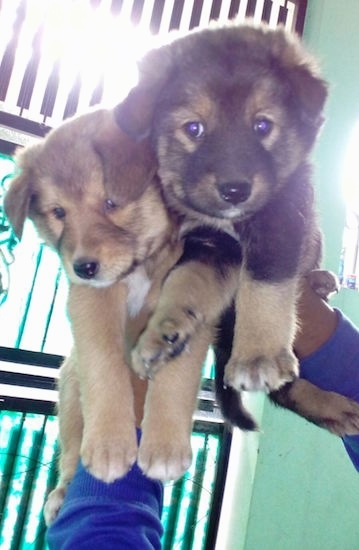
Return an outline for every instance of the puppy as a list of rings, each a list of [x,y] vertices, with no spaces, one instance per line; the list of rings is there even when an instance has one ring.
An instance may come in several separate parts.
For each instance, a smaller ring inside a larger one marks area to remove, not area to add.
[[[155,175],[157,166],[147,141],[135,144],[116,125],[111,111],[98,110],[66,122],[38,143],[25,149],[18,155],[19,175],[13,180],[5,199],[5,210],[17,234],[21,236],[25,219],[29,217],[45,243],[58,253],[69,280],[68,310],[74,338],[74,350],[61,368],[59,385],[60,463],[60,478],[56,488],[50,495],[45,509],[46,523],[51,522],[61,505],[67,485],[72,477],[79,457],[94,476],[108,482],[124,475],[138,457],[139,464],[148,475],[162,479],[178,478],[189,467],[191,460],[190,435],[202,365],[211,336],[206,328],[200,332],[190,361],[180,357],[169,370],[148,385],[141,446],[138,454],[129,352],[155,306],[164,277],[182,253],[182,247],[177,237],[177,228],[165,209]]]
[[[139,141],[149,134],[159,162],[159,174],[166,202],[182,219],[182,232],[186,234],[184,254],[177,268],[167,278],[155,313],[141,337],[133,356],[134,369],[144,376],[157,370],[171,358],[187,349],[190,355],[192,341],[199,328],[215,324],[225,309],[235,300],[235,323],[232,354],[230,341],[223,344],[223,329],[217,341],[217,367],[221,370],[225,360],[224,379],[227,389],[219,394],[226,417],[244,429],[255,429],[255,422],[241,406],[239,390],[265,390],[282,403],[286,394],[288,407],[330,429],[331,425],[314,404],[310,413],[312,389],[308,383],[308,399],[301,393],[302,404],[298,404],[296,386],[290,382],[298,375],[298,362],[292,350],[296,327],[296,302],[302,278],[320,264],[321,237],[316,220],[309,156],[322,122],[327,86],[318,74],[315,65],[296,38],[282,29],[272,30],[265,26],[229,25],[196,31],[148,54],[139,66],[139,83],[116,110],[116,121],[124,131]],[[332,414],[350,429],[354,414],[357,431],[357,407],[343,398]],[[324,401],[332,403],[330,395],[324,395]]]

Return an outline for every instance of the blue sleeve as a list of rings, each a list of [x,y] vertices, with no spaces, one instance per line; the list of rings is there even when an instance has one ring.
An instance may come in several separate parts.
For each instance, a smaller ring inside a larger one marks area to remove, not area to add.
[[[161,516],[163,497],[163,487],[161,482],[148,479],[135,464],[126,476],[110,484],[105,483],[94,478],[87,471],[80,462],[73,480],[70,484],[63,504],[56,519],[50,526],[47,532],[47,542],[50,550],[117,550],[122,547],[128,550],[160,550],[163,528],[160,520]]]
[[[359,330],[337,309],[338,323],[336,330],[330,339],[320,348],[315,352],[301,361],[300,368],[300,377],[316,385],[322,389],[339,393],[356,401],[359,402]],[[357,436],[344,436],[343,442],[348,453],[356,469],[359,471],[359,435]]]

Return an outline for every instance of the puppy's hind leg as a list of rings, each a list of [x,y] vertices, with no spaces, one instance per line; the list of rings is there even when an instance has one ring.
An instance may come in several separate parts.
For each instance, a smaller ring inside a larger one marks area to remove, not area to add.
[[[76,372],[74,354],[67,358],[61,367],[59,381],[59,399],[58,408],[59,430],[59,478],[56,486],[48,495],[44,510],[45,523],[48,525],[55,519],[64,499],[67,487],[74,475],[80,454],[83,425],[83,421],[80,400],[79,384]]]
[[[277,391],[273,392],[269,394],[271,400],[276,404],[291,410],[304,418],[320,427],[324,428],[332,433],[341,437],[345,435],[357,435],[359,432],[359,404],[355,401],[335,392],[325,391],[303,379],[298,379],[293,382],[285,385]]]

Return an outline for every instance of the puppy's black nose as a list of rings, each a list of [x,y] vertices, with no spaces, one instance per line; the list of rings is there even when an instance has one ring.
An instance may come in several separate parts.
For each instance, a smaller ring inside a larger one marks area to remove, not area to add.
[[[91,279],[95,277],[99,270],[99,263],[93,260],[83,259],[77,260],[79,261],[74,262],[73,267],[74,271],[80,278],[85,279]]]
[[[219,191],[222,199],[235,205],[242,202],[246,201],[249,197],[251,193],[251,184],[247,181],[231,181],[233,182],[228,182],[219,185]]]

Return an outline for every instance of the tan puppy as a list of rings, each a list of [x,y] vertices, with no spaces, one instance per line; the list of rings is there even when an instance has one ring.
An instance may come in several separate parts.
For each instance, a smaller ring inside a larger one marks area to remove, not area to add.
[[[111,111],[98,110],[66,122],[43,140],[21,152],[17,158],[21,173],[13,180],[5,200],[5,210],[17,234],[21,236],[25,219],[29,216],[43,240],[58,253],[69,280],[68,309],[75,343],[73,352],[61,368],[59,412],[61,448],[59,483],[49,498],[45,512],[47,523],[53,519],[62,501],[68,483],[73,475],[79,456],[93,475],[107,482],[124,475],[138,457],[131,375],[128,367],[130,350],[154,309],[164,277],[180,256],[182,248],[177,239],[177,228],[169,218],[162,201],[155,175],[156,165],[148,143],[134,144],[116,125]],[[210,330],[200,330],[190,357],[179,358],[168,371],[164,370],[148,388],[142,440],[138,458],[139,464],[148,475],[164,479],[180,477],[191,463],[190,435],[202,364],[211,338]]]

